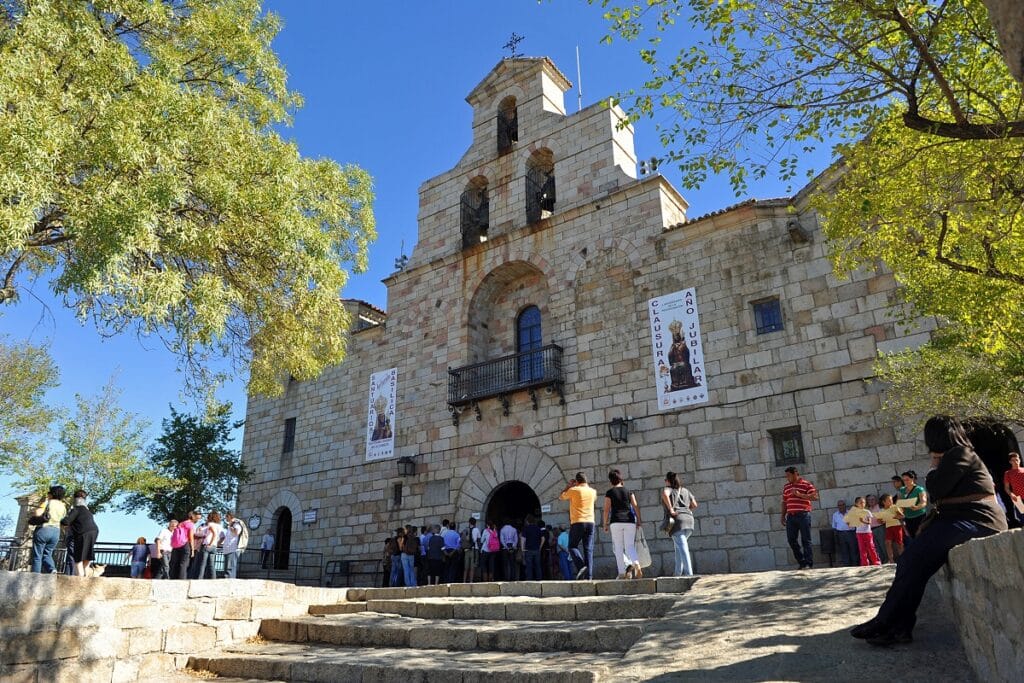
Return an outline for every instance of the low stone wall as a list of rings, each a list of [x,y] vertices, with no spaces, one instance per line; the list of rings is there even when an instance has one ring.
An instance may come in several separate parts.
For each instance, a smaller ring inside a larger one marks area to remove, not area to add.
[[[1024,530],[1016,530],[987,538],[971,541],[950,551],[948,564],[936,575],[937,586],[950,603],[967,657],[979,680],[988,682],[1019,681],[1024,670]]]
[[[12,683],[41,683],[74,676],[80,680],[122,682],[158,679],[161,674],[183,667],[191,654],[243,640],[258,634],[261,619],[305,614],[311,604],[332,604],[346,601],[346,590],[298,586],[266,580],[161,581],[108,578],[87,578],[0,571],[0,680]]]

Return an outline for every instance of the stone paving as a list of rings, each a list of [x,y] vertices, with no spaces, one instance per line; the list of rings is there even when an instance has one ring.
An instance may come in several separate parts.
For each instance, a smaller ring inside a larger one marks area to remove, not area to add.
[[[649,581],[555,582],[350,591],[353,614],[311,607],[311,616],[265,621],[261,634],[270,642],[237,646],[191,659],[191,667],[245,680],[318,681],[457,682],[738,681],[974,681],[947,609],[935,590],[927,592],[913,645],[881,650],[849,637],[848,628],[872,616],[891,580],[891,566],[703,576],[695,582]],[[502,609],[506,618],[491,618]]]

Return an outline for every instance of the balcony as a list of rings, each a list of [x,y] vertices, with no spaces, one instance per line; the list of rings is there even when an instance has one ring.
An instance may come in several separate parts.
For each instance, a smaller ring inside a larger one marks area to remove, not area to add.
[[[449,388],[448,401],[456,425],[462,407],[472,404],[477,414],[477,420],[482,419],[478,401],[493,397],[500,397],[504,409],[503,414],[509,415],[509,395],[517,391],[529,390],[534,409],[538,408],[537,388],[551,388],[559,394],[561,404],[565,403],[563,391],[564,379],[562,364],[562,348],[555,344],[550,344],[539,349],[511,355],[458,368],[449,368]]]

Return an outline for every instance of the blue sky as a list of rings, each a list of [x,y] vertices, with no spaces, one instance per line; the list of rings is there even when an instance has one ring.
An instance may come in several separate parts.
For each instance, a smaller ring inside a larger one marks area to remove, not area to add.
[[[381,281],[393,271],[395,257],[412,251],[416,238],[417,189],[422,182],[453,167],[470,143],[471,110],[464,98],[508,52],[503,48],[513,31],[524,37],[518,52],[525,56],[549,56],[575,85],[577,46],[580,53],[584,106],[641,85],[649,72],[636,53],[641,44],[599,43],[607,28],[599,9],[577,0],[516,0],[361,3],[326,0],[271,0],[265,7],[281,16],[285,26],[273,45],[289,74],[289,86],[303,95],[305,103],[284,135],[294,138],[304,155],[360,165],[374,177],[378,239],[370,248],[370,271],[352,278],[343,295],[386,308],[386,290]],[[40,280],[15,308],[0,313],[0,334],[48,345],[61,370],[61,387],[49,397],[55,404],[70,405],[75,393],[95,394],[113,374],[123,391],[122,406],[148,418],[154,438],[170,404],[187,411],[194,408],[181,397],[182,382],[173,358],[158,340],[127,336],[102,340],[92,328],[81,323],[48,294],[45,281]],[[152,535],[156,526],[142,515],[100,514],[101,541],[127,540]],[[697,192],[685,192],[693,217],[738,201],[727,184],[716,180]],[[652,121],[637,124],[636,148],[639,159],[661,153]],[[236,419],[244,417],[245,396],[243,380],[226,387],[220,397],[234,402]],[[0,477],[0,513],[15,513],[10,482]],[[768,181],[753,188],[752,197],[767,197],[788,194],[780,184]],[[689,29],[683,23],[668,39],[669,45],[685,42]],[[577,90],[566,94],[567,112],[577,111]],[[664,166],[660,171],[679,187],[678,172]]]

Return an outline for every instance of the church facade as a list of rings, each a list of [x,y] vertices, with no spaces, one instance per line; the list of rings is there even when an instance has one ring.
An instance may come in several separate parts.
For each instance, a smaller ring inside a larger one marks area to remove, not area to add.
[[[562,101],[571,84],[546,58],[503,59],[466,99],[473,108],[473,142],[455,168],[424,183],[419,190],[418,242],[407,266],[389,277],[387,313],[362,302],[346,302],[354,316],[347,360],[312,382],[291,382],[282,398],[249,398],[243,445],[243,462],[256,473],[239,495],[239,513],[260,535],[270,528],[290,551],[324,552],[324,560],[377,560],[385,538],[399,525],[477,518],[518,520],[532,512],[551,524],[568,524],[567,504],[557,499],[568,478],[583,470],[603,498],[609,469],[618,468],[639,500],[657,573],[671,568],[672,543],[657,531],[664,474],[674,470],[700,503],[690,544],[697,573],[761,570],[794,566],[780,518],[784,467],[794,465],[821,490],[813,524],[825,528],[835,499],[888,490],[892,474],[920,464],[921,447],[880,421],[882,385],[869,382],[877,353],[924,342],[932,325],[903,330],[888,312],[898,299],[890,274],[860,271],[844,281],[834,278],[816,216],[806,205],[806,190],[792,197],[747,201],[693,220],[681,195],[660,174],[638,176],[631,130],[619,108],[597,104],[569,116]],[[596,577],[614,575],[610,538],[598,531]]]

